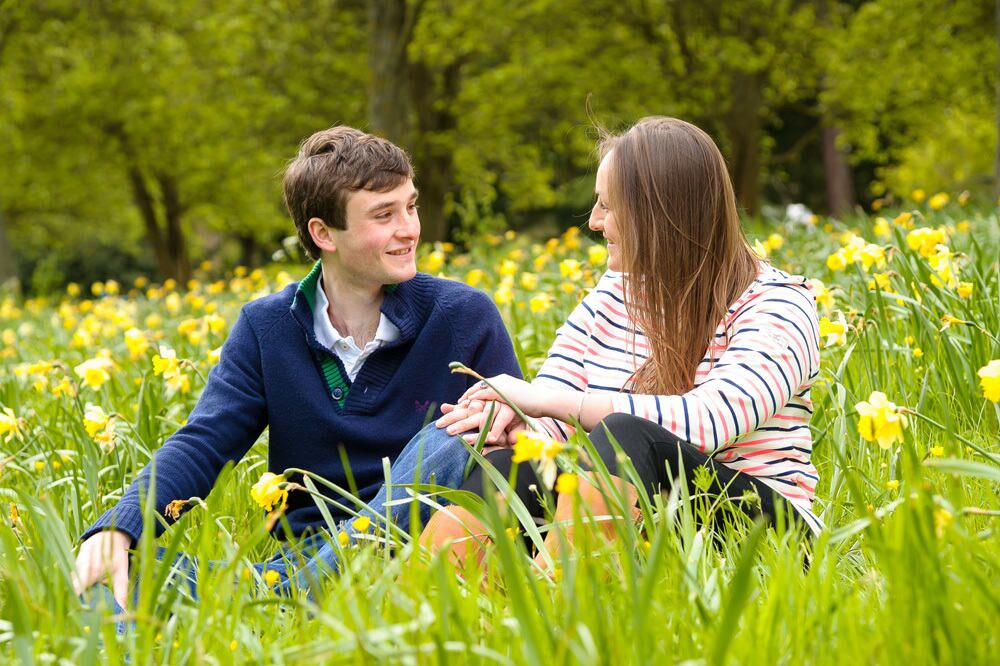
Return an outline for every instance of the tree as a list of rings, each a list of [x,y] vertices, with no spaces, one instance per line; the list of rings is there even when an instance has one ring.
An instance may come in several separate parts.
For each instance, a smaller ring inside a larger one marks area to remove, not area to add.
[[[880,165],[881,177],[896,192],[909,192],[911,188],[947,189],[968,188],[993,189],[995,151],[982,148],[997,145],[998,105],[997,29],[993,6],[980,0],[876,0],[861,5],[838,36],[827,62],[828,85],[822,96],[824,105],[835,113],[843,130],[842,143],[855,161],[870,160]]]
[[[192,243],[203,243],[191,230],[218,230],[229,236],[254,239],[291,231],[279,203],[276,175],[302,136],[336,122],[358,122],[363,115],[363,51],[356,48],[363,34],[356,17],[358,10],[317,2],[288,2],[284,12],[273,3],[263,8],[252,2],[228,3],[224,9],[205,8],[200,2],[108,2],[83,10],[59,11],[66,3],[52,2],[45,6],[35,30],[20,36],[10,48],[18,54],[16,62],[3,66],[26,101],[14,124],[22,146],[14,157],[24,182],[45,174],[42,199],[53,202],[54,211],[24,212],[15,203],[6,206],[12,220],[25,233],[27,224],[45,224],[53,231],[69,213],[77,224],[125,229],[140,223],[145,243],[162,277],[188,278]],[[21,204],[30,199],[21,189],[14,194]],[[71,205],[77,199],[90,200],[82,206]],[[351,93],[337,95],[339,85]]]

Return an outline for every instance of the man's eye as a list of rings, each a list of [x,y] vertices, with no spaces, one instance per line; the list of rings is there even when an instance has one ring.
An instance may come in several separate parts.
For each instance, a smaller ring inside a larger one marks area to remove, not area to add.
[[[419,209],[419,205],[415,203],[409,205],[409,210],[411,211],[415,211]]]

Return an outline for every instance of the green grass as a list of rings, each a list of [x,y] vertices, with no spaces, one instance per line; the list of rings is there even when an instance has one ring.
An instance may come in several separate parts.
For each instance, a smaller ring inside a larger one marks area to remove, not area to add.
[[[0,306],[3,341],[0,401],[18,421],[0,443],[0,494],[5,516],[0,532],[0,661],[96,663],[129,659],[134,663],[638,663],[990,663],[1000,649],[999,455],[1000,407],[984,398],[976,371],[1000,355],[1000,226],[996,211],[972,211],[953,205],[940,211],[916,211],[916,226],[957,226],[947,241],[960,260],[958,280],[973,284],[971,297],[959,297],[955,285],[935,285],[928,259],[907,246],[907,230],[890,222],[891,237],[876,238],[876,220],[860,217],[823,228],[768,228],[754,237],[780,230],[785,242],[770,258],[778,266],[822,281],[835,290],[833,308],[820,314],[849,324],[844,344],[825,347],[820,381],[814,390],[814,459],[821,475],[816,504],[829,529],[816,540],[782,529],[761,529],[726,505],[677,495],[651,498],[639,523],[616,522],[619,538],[608,544],[581,528],[575,553],[555,558],[556,575],[541,576],[520,544],[544,537],[533,524],[517,525],[518,508],[473,503],[498,535],[482,570],[457,571],[443,558],[430,558],[405,535],[346,549],[343,573],[321,588],[317,601],[275,598],[242,572],[276,548],[248,491],[265,468],[266,438],[158,543],[144,537],[134,567],[147,582],[168,573],[151,555],[156,544],[229,564],[204,575],[198,602],[165,587],[143,584],[140,602],[128,612],[136,630],[116,639],[112,616],[80,606],[69,584],[75,539],[122,491],[193,406],[224,333],[210,330],[206,305],[231,325],[241,304],[291,277],[240,272],[213,283],[204,276],[185,294],[162,288],[89,300],[60,294],[23,303],[10,296]],[[526,238],[488,239],[465,255],[446,248],[424,249],[423,265],[496,293],[526,374],[535,373],[558,326],[603,269],[588,262],[589,241],[572,232],[545,245]],[[886,449],[860,439],[854,406],[874,390],[910,411],[903,440]],[[858,263],[833,273],[825,264],[847,228],[890,249],[886,266],[865,271]],[[152,369],[157,343],[175,348],[190,390],[174,393]],[[114,414],[115,447],[103,447],[88,434],[82,421],[88,402]],[[116,363],[100,388],[84,386],[72,369],[105,348]],[[135,326],[153,345],[130,359],[123,331]],[[63,377],[76,387],[77,397],[52,393]],[[889,289],[867,287],[875,272],[887,272]],[[52,367],[24,367],[36,361],[53,361]],[[945,314],[967,323],[945,325]],[[305,268],[285,268],[297,280]]]

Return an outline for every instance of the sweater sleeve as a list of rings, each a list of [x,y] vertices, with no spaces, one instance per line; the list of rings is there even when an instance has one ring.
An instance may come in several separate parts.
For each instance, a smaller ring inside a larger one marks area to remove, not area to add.
[[[143,529],[141,504],[145,499],[151,476],[155,469],[155,509],[161,516],[169,501],[197,496],[205,497],[211,490],[224,465],[241,459],[263,431],[267,420],[259,341],[244,307],[221,352],[219,363],[210,371],[206,385],[186,424],[167,440],[131,485],[117,505],[106,512],[83,534],[83,539],[103,529],[119,529],[138,541]],[[157,521],[156,534],[162,533],[162,526]]]
[[[596,291],[592,291],[571,313],[566,322],[557,330],[555,339],[548,352],[547,357],[532,383],[545,385],[560,390],[570,389],[582,392],[586,391],[588,386],[588,375],[584,361],[589,349],[591,333],[595,317],[591,295]],[[564,441],[575,432],[575,428],[566,422],[550,417],[546,417],[537,420],[556,439]]]
[[[724,449],[740,437],[756,430],[811,382],[819,368],[818,329],[815,302],[807,286],[782,285],[764,291],[743,305],[730,319],[728,345],[706,376],[695,388],[681,395],[617,395],[612,398],[614,411],[632,414],[657,423],[709,455]]]
[[[462,312],[462,320],[455,320],[460,337],[468,342],[466,352],[460,360],[473,370],[485,377],[507,374],[522,379],[522,372],[512,345],[511,339],[496,307],[484,293],[475,290],[470,296]],[[466,389],[477,381],[469,375]],[[474,331],[473,335],[468,334]]]

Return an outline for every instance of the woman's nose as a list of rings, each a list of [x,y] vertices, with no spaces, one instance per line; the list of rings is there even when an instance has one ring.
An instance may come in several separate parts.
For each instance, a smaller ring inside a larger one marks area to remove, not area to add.
[[[598,232],[603,230],[603,213],[595,207],[591,212],[588,222],[589,229],[593,231]]]

